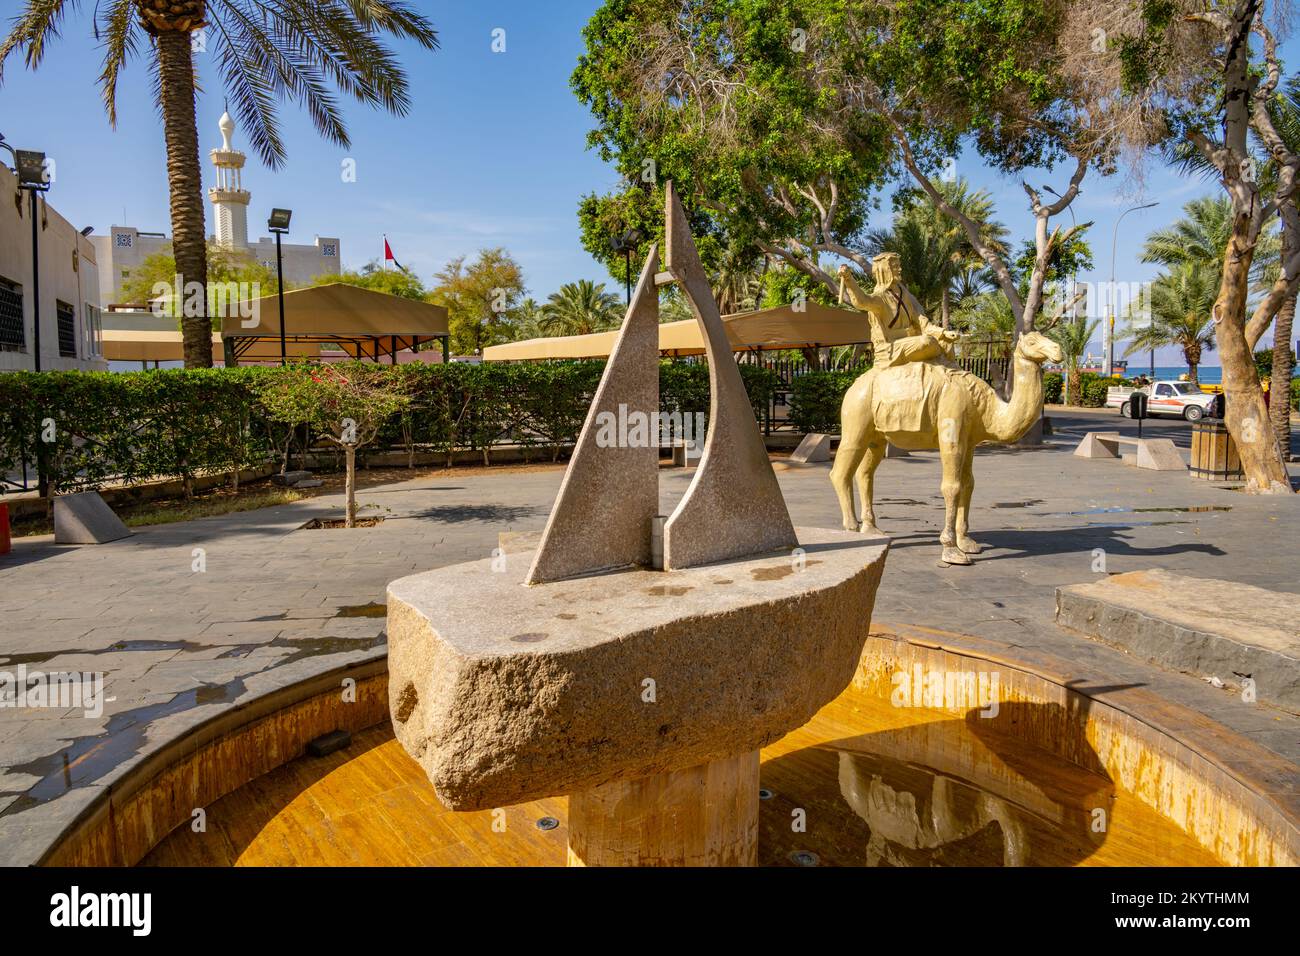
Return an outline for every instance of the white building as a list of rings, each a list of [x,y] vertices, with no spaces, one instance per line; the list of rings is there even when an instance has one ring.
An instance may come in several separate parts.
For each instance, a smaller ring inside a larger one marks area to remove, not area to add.
[[[265,237],[251,243],[248,238],[248,211],[252,194],[241,184],[246,155],[232,146],[235,123],[227,113],[221,117],[219,127],[223,140],[221,148],[211,150],[210,157],[215,169],[214,184],[207,192],[212,203],[214,232],[208,240],[245,252],[270,269],[276,270],[276,254],[274,237]],[[105,305],[124,304],[121,287],[131,271],[152,254],[171,252],[171,241],[164,233],[141,231],[134,227],[113,225],[108,235],[92,237],[100,264],[99,279],[101,300]],[[307,285],[317,276],[340,273],[341,247],[338,238],[316,237],[311,245],[282,242],[283,269],[286,287]]]
[[[40,363],[41,370],[107,370],[99,344],[100,318],[100,284],[95,247],[87,237],[44,201],[44,195],[38,197],[37,257],[39,261]],[[0,195],[7,197],[0,204],[0,372],[35,368],[36,329],[34,312],[31,205],[28,192],[19,188],[17,176],[0,163]]]

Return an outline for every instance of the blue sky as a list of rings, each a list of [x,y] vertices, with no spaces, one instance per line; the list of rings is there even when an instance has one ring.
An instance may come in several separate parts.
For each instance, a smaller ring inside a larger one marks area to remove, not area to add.
[[[345,110],[354,145],[346,150],[322,142],[299,109],[287,103],[282,112],[290,160],[279,173],[272,173],[251,155],[243,183],[253,192],[249,234],[258,236],[272,205],[294,209],[292,240],[307,242],[316,234],[341,237],[345,266],[358,267],[381,255],[385,232],[398,259],[426,281],[451,258],[501,244],[521,262],[531,294],[541,301],[562,283],[587,278],[614,283],[579,245],[576,203],[584,193],[612,189],[618,177],[584,146],[590,116],[569,90],[568,80],[581,48],[581,31],[597,0],[553,0],[544,4],[503,2],[421,2],[441,34],[441,48],[432,54],[409,44],[398,47],[411,79],[412,113],[400,119],[350,104]],[[0,130],[15,147],[45,150],[57,163],[57,178],[49,201],[73,222],[104,232],[112,223],[169,232],[162,136],[143,61],[132,64],[119,90],[119,125],[109,128],[96,83],[101,57],[90,29],[91,4],[81,5],[35,75],[13,60],[0,89]],[[1097,270],[1080,279],[1104,283],[1110,275],[1112,230],[1120,211],[1138,202],[1158,201],[1160,206],[1127,216],[1118,237],[1115,274],[1120,282],[1149,280],[1156,271],[1135,261],[1145,234],[1175,218],[1184,202],[1215,187],[1155,168],[1147,175],[1143,193],[1125,189],[1119,177],[1088,179],[1073,209],[1080,221],[1095,220],[1091,236]],[[1019,181],[999,177],[965,156],[956,171],[994,194],[999,215],[1017,241],[1031,234],[1032,222]],[[203,154],[221,143],[216,123],[223,109],[219,76],[201,53],[199,119]],[[1034,182],[1064,189],[1067,174],[1034,176]],[[356,160],[357,182],[343,182],[341,163]],[[505,29],[506,51],[492,52],[492,30]],[[1157,355],[1158,365],[1182,361],[1172,349]]]

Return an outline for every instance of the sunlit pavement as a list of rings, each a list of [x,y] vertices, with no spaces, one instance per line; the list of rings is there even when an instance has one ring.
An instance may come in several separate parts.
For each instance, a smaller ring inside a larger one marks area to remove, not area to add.
[[[270,509],[141,529],[129,539],[97,547],[54,547],[51,537],[18,539],[0,569],[0,669],[103,673],[107,701],[98,717],[75,710],[0,707],[0,862],[27,863],[102,788],[143,756],[224,708],[331,667],[383,656],[382,602],[387,581],[414,571],[489,556],[501,531],[541,529],[563,472],[559,468],[464,470],[361,490],[362,515],[386,517],[382,525],[348,531],[300,529],[309,519],[340,514],[341,496],[322,497]],[[1122,683],[1135,682],[1209,716],[1293,761],[1300,762],[1300,720],[1259,705],[1250,705],[1193,677],[1160,670],[1060,629],[1053,622],[1055,587],[1152,567],[1299,592],[1300,497],[1251,497],[1172,474],[1134,470],[1116,461],[1077,460],[1069,454],[1085,430],[1137,428],[1114,413],[1050,410],[1057,431],[1040,450],[983,449],[977,457],[970,533],[987,547],[971,567],[940,568],[937,538],[943,517],[937,453],[884,461],[876,478],[877,522],[894,540],[873,617],[876,622],[915,624],[982,636],[1088,664]],[[839,511],[828,480],[829,465],[798,466],[777,462],[778,476],[796,524],[839,526]],[[1190,426],[1171,418],[1144,423],[1144,434],[1172,437],[1186,455]],[[665,514],[690,482],[690,470],[660,472]]]

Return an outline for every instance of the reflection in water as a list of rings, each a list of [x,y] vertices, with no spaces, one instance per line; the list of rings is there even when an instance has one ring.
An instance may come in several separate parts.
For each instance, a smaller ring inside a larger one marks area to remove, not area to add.
[[[857,736],[832,740],[766,761],[762,769],[763,784],[776,792],[778,798],[762,805],[762,863],[777,864],[794,847],[818,853],[824,864],[884,866],[974,866],[1075,865],[1088,859],[1104,845],[1120,804],[1115,788],[1086,741],[1068,741],[1064,750],[1078,754],[1078,763],[1071,763],[1009,736],[997,726],[1073,726],[1054,705],[1003,704],[997,719],[984,719],[972,710],[963,721],[936,711],[891,708],[878,702],[855,715],[855,724],[884,728]],[[789,821],[798,808],[806,810],[807,833],[792,832]]]

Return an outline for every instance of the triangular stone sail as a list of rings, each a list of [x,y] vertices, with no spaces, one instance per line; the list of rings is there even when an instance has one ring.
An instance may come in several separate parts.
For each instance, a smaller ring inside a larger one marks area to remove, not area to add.
[[[526,582],[533,585],[609,569],[650,564],[652,525],[658,511],[659,401],[658,291],[655,280],[659,265],[657,246],[652,246],[561,486]]]
[[[669,275],[681,286],[700,326],[709,365],[711,398],[708,434],[696,475],[664,527],[664,569],[670,570],[796,547],[797,538],[764,444],[710,286],[691,235],[688,221],[670,181],[666,187],[666,264]]]

